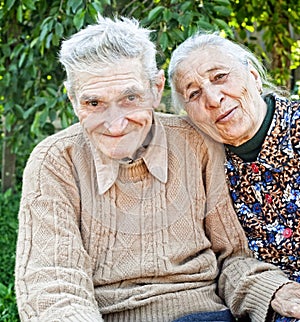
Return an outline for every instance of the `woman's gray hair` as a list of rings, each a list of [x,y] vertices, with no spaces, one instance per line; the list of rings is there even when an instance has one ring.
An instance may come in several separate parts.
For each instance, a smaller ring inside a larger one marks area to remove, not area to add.
[[[177,83],[180,79],[177,80],[177,74],[180,63],[186,59],[193,52],[199,49],[203,50],[207,50],[211,47],[220,47],[229,53],[238,60],[244,64],[248,64],[250,62],[259,73],[262,83],[262,95],[266,95],[271,92],[281,93],[282,91],[272,83],[264,66],[248,48],[240,44],[238,44],[215,33],[210,33],[198,32],[180,44],[172,54],[168,70],[168,78],[171,89],[173,102],[176,108],[183,108],[179,93],[177,91]],[[202,59],[199,55],[199,61]]]
[[[97,24],[91,25],[73,35],[70,39],[63,41],[59,55],[59,59],[66,71],[67,75],[67,79],[65,85],[70,94],[73,95],[76,78],[80,72],[85,72],[97,75],[97,70],[101,70],[101,67],[105,67],[109,64],[114,64],[123,59],[128,59],[137,58],[141,60],[146,76],[150,81],[152,87],[155,83],[158,70],[156,62],[156,51],[154,43],[149,38],[151,31],[145,28],[140,27],[138,21],[134,19],[124,18],[116,19],[105,18],[98,14]]]

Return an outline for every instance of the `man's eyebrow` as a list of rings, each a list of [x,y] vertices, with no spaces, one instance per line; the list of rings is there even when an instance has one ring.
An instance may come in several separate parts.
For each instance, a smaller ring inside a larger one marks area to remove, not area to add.
[[[87,95],[85,94],[79,97],[80,102],[81,101],[85,101],[96,100],[102,100],[102,97],[97,95]]]
[[[140,88],[136,86],[131,86],[131,87],[124,89],[121,93],[121,95],[128,95],[136,93],[141,93],[143,90]]]

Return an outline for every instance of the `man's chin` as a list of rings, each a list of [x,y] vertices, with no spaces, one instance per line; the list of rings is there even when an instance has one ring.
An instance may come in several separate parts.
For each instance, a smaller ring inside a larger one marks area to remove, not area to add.
[[[117,162],[121,161],[119,162],[126,160],[132,160],[132,158],[127,155],[129,154],[119,153],[112,153],[108,156],[115,161],[119,161]]]

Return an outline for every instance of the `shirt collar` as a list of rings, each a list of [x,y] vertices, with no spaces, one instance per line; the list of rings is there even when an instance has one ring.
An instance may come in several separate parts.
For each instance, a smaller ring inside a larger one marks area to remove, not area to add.
[[[167,146],[167,142],[165,130],[157,115],[154,112],[154,121],[152,125],[152,132],[153,134],[152,139],[149,144],[140,155],[146,165],[149,172],[156,178],[163,183],[167,182],[168,159]],[[110,189],[117,179],[118,178],[119,168],[123,166],[120,162],[109,158],[98,150],[95,147],[88,139],[88,138],[85,132],[85,136],[89,143],[91,149],[96,171],[99,194],[103,194]]]

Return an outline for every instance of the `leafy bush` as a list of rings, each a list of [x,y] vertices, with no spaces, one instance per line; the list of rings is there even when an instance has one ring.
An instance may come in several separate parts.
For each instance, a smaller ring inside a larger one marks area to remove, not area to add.
[[[1,248],[0,258],[0,321],[7,322],[14,322],[19,321],[14,291],[14,275],[15,253],[18,223],[17,218],[20,196],[20,191],[14,191],[11,189],[0,195],[0,214],[1,212],[0,221],[0,250]]]
[[[19,321],[19,320],[16,303],[14,291],[14,285],[15,284],[11,283],[7,286],[3,285],[5,284],[0,283],[0,320],[4,322],[15,322]]]

